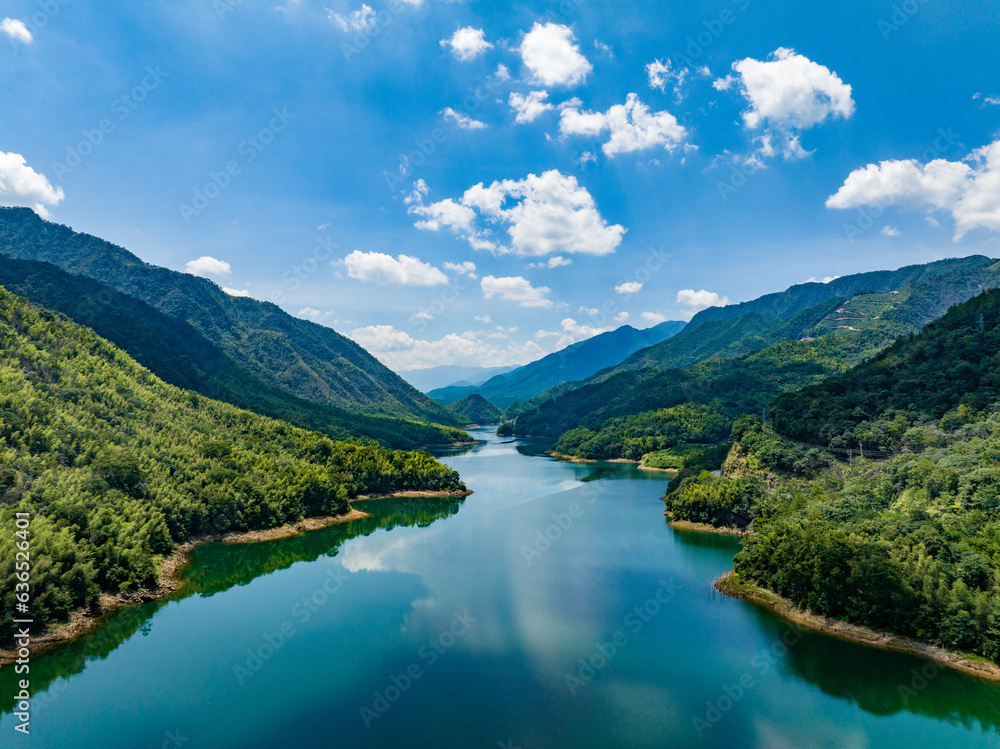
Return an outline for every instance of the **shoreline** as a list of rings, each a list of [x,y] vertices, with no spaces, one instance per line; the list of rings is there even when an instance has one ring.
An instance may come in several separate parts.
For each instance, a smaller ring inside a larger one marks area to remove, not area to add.
[[[950,650],[925,643],[913,641],[905,637],[801,610],[793,602],[765,589],[743,581],[732,569],[715,582],[715,588],[726,596],[742,599],[768,610],[775,615],[802,628],[873,648],[917,656],[949,668],[993,682],[1000,682],[1000,666],[982,657]]]
[[[188,553],[203,543],[223,543],[230,544],[257,543],[300,535],[307,532],[368,517],[368,513],[352,507],[346,514],[335,516],[315,516],[273,528],[222,534],[207,534],[193,538],[182,544],[160,562],[158,570],[161,581],[156,588],[145,588],[113,594],[102,592],[99,597],[98,606],[99,610],[96,614],[85,608],[74,611],[67,620],[56,624],[37,636],[31,637],[30,655],[35,656],[76,639],[99,627],[105,617],[125,607],[150,602],[173,593],[180,585],[179,571],[189,562]],[[0,650],[0,666],[6,666],[18,658],[15,650]]]
[[[747,529],[742,529],[727,527],[719,527],[708,524],[682,520],[674,520],[672,514],[669,510],[665,510],[663,515],[671,519],[667,526],[675,530],[710,534],[745,537],[754,531]]]

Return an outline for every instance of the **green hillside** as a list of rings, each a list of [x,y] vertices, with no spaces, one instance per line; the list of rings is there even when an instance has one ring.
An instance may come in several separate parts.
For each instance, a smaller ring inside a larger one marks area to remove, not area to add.
[[[336,439],[367,437],[393,448],[410,449],[431,444],[465,441],[470,438],[461,430],[388,417],[351,412],[340,407],[309,401],[261,379],[199,334],[189,323],[166,315],[144,302],[119,293],[88,278],[71,275],[51,264],[0,257],[0,285],[38,305],[64,314],[78,323],[89,327],[124,351],[167,383],[312,430],[320,431]]]
[[[450,413],[398,377],[356,343],[326,327],[292,317],[273,304],[230,295],[208,280],[144,263],[129,251],[102,240],[44,220],[28,208],[0,208],[0,254],[13,258],[49,262],[69,272],[91,278],[129,296],[145,301],[166,315],[186,322],[227,355],[272,385],[313,402],[403,418],[454,425]]]
[[[986,285],[994,285],[1000,274],[986,266],[982,274],[938,274],[933,280],[905,285],[897,294],[877,292],[848,299],[832,299],[785,320],[763,318],[755,314],[733,320],[703,323],[658,346],[638,353],[647,356],[656,349],[673,348],[675,358],[685,361],[697,360],[699,347],[718,348],[725,338],[728,353],[748,348],[751,352],[724,358],[713,358],[679,369],[661,370],[649,365],[640,370],[626,369],[608,374],[544,400],[516,417],[512,432],[555,440],[565,434],[558,451],[589,458],[642,457],[632,454],[645,442],[663,450],[671,440],[690,441],[666,423],[661,435],[653,425],[661,422],[653,412],[689,403],[708,405],[730,421],[744,413],[759,413],[778,396],[820,382],[876,355],[900,336],[913,334],[946,311],[956,300],[965,301]],[[773,344],[759,349],[769,339]],[[693,334],[703,331],[702,339]]]
[[[32,574],[30,613],[40,627],[96,602],[98,593],[147,586],[157,579],[157,559],[173,550],[174,545],[202,532],[274,527],[309,515],[344,513],[352,496],[401,490],[454,490],[462,487],[457,474],[422,452],[392,452],[378,446],[343,443],[168,385],[94,332],[0,289],[0,592],[0,641],[9,642],[15,601],[15,513],[29,513]]]
[[[502,412],[479,394],[471,394],[447,407],[465,424],[494,424],[500,422],[502,418]]]
[[[940,438],[937,433],[924,427],[944,419],[947,427],[976,420],[984,410],[994,410],[1000,397],[1000,291],[991,291],[972,299],[925,328],[917,337],[903,338],[871,360],[842,375],[777,400],[772,410],[775,429],[780,433],[803,441],[843,448],[865,448],[882,451],[921,447]]]

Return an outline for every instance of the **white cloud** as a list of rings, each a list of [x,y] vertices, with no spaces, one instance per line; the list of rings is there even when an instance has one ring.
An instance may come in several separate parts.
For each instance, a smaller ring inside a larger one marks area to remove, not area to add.
[[[820,283],[827,284],[831,282],[840,278],[840,274],[835,276],[829,276],[825,277],[821,280],[819,280],[815,277],[812,277],[805,282],[808,283]]]
[[[447,120],[451,120],[461,129],[469,129],[469,130],[486,128],[487,126],[484,122],[470,118],[456,111],[450,107],[446,107],[440,114]]]
[[[667,320],[666,316],[657,312],[644,312],[640,314],[643,320],[653,325],[656,325],[664,322]]]
[[[530,71],[532,80],[548,87],[557,86],[573,86],[583,83],[592,69],[592,65],[581,53],[571,29],[567,26],[550,23],[543,24],[535,23],[531,31],[526,33],[518,50],[526,67]]]
[[[48,218],[49,214],[46,206],[55,206],[65,198],[62,188],[54,188],[44,175],[27,166],[23,156],[15,153],[7,153],[0,151],[0,205],[9,206],[28,205],[44,218]]]
[[[625,324],[630,318],[630,313],[622,311],[612,319],[619,324]]]
[[[366,4],[362,4],[361,8],[352,12],[345,16],[327,9],[327,17],[332,23],[344,32],[367,32],[372,30],[375,26],[377,22],[376,13],[371,7]]]
[[[546,260],[528,264],[527,268],[541,268],[552,269],[572,265],[572,260],[569,259],[562,256],[555,256]]]
[[[430,264],[413,257],[401,254],[395,257],[379,252],[364,252],[355,250],[343,259],[350,278],[385,286],[430,286],[448,283],[444,273]]]
[[[609,140],[601,147],[605,154],[611,156],[662,146],[670,152],[686,140],[687,132],[672,114],[666,111],[651,113],[648,107],[633,93],[629,93],[625,104],[612,106],[606,113],[583,112],[576,106],[564,106],[561,111],[560,130],[561,134],[595,137],[608,130],[610,134]]]
[[[614,287],[617,294],[624,295],[630,295],[635,294],[641,291],[644,284],[640,282],[635,281],[631,282],[625,282]]]
[[[437,340],[415,339],[408,334],[388,325],[360,327],[347,335],[368,350],[381,361],[397,371],[427,368],[447,364],[454,364],[470,366],[498,366],[527,364],[550,352],[531,339],[522,343],[509,341],[499,344],[495,341],[504,339],[474,331],[459,333],[450,333]],[[505,329],[500,333],[509,333],[513,329]]]
[[[670,59],[663,61],[657,59],[645,66],[649,87],[665,93],[667,86],[671,85],[676,102],[683,102],[685,85],[688,79],[692,74],[692,69],[686,66],[677,68]],[[707,67],[703,66],[695,69],[694,74],[705,77],[710,77],[710,72]]]
[[[322,311],[317,309],[306,306],[297,311],[297,316],[319,324],[320,321],[329,317],[333,314],[333,310]]]
[[[493,48],[493,44],[486,41],[483,30],[470,27],[458,28],[451,38],[439,41],[442,48],[449,49],[456,58],[462,61],[471,61],[489,49]]]
[[[533,91],[526,95],[514,92],[510,93],[509,104],[516,114],[515,122],[519,124],[525,124],[533,121],[544,112],[554,109],[553,105],[545,101],[548,97],[548,91]]]
[[[602,333],[610,331],[611,328],[602,327],[600,328],[578,323],[572,318],[567,318],[561,321],[562,332],[560,333],[555,345],[557,349],[561,349],[578,342],[589,339]]]
[[[461,263],[444,262],[444,269],[449,270],[465,275],[472,279],[476,279],[476,264],[470,261],[465,261]]]
[[[510,79],[511,75],[509,69],[503,64],[498,64],[497,68],[493,75],[497,83],[504,82]]]
[[[696,291],[692,289],[678,291],[676,302],[687,307],[686,314],[691,315],[709,307],[725,306],[731,303],[728,297],[722,296],[714,292],[710,292],[705,290]]]
[[[496,181],[487,187],[480,183],[466,190],[459,203],[450,198],[427,206],[423,204],[424,189],[420,186],[407,198],[408,212],[425,218],[415,224],[417,228],[434,231],[447,227],[467,240],[474,249],[486,249],[529,256],[570,253],[604,255],[614,252],[626,231],[621,225],[608,225],[600,214],[590,193],[571,175],[563,175],[556,169],[539,175],[529,174],[525,179]],[[488,230],[477,228],[477,210],[490,226],[504,225],[510,241],[509,248],[493,237]]]
[[[880,233],[884,236],[891,237],[898,237],[901,233],[899,229],[889,225],[885,225],[882,229]]]
[[[551,308],[555,305],[547,296],[551,291],[549,287],[532,287],[529,281],[520,276],[512,277],[495,277],[491,275],[482,278],[481,285],[485,299],[499,298],[503,300],[517,302],[521,307],[532,308]]]
[[[184,269],[184,272],[194,275],[207,278],[220,277],[227,277],[231,275],[231,267],[229,263],[209,256],[202,256],[194,260],[187,262]]]
[[[1000,96],[984,96],[979,92],[973,95],[973,100],[981,100],[983,103],[981,108],[988,106],[996,106],[1000,105]]]
[[[230,296],[239,297],[250,297],[250,293],[249,290],[240,290],[227,287],[223,286],[222,288],[223,292]]]
[[[837,193],[826,201],[827,208],[847,209],[865,206],[890,206],[911,207],[948,211],[955,222],[955,241],[961,239],[967,232],[979,228],[1000,232],[1000,139],[972,152],[964,161],[956,162],[938,159],[922,165],[915,160],[882,161],[879,165],[870,164],[851,173]]]
[[[483,316],[474,316],[474,320],[483,324],[487,325],[492,323],[492,319],[490,315]]]
[[[20,20],[8,18],[4,18],[0,23],[0,32],[6,34],[13,40],[21,42],[25,44],[31,44],[33,41],[33,36],[24,23]]]
[[[808,154],[801,147],[796,131],[809,129],[831,118],[851,118],[855,109],[851,86],[843,82],[835,72],[787,48],[778,48],[766,62],[748,58],[733,63],[732,68],[736,74],[715,81],[713,85],[720,91],[737,87],[750,106],[742,115],[748,129],[767,128],[773,136],[763,142],[762,152],[770,156],[779,147],[787,158],[799,158]]]

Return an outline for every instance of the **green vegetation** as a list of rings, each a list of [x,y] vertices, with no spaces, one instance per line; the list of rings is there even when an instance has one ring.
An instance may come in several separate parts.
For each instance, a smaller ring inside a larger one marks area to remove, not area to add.
[[[309,515],[344,513],[351,497],[413,489],[448,491],[462,488],[458,475],[423,452],[392,452],[378,446],[343,443],[167,385],[120,350],[86,329],[0,289],[0,638],[9,642],[15,598],[15,512],[31,513],[31,615],[40,627],[96,602],[98,594],[153,584],[157,578],[157,559],[199,533],[274,527]]]
[[[962,304],[917,335],[904,337],[878,357],[823,383],[778,400],[774,427],[798,436],[845,437],[872,446],[901,448],[903,452],[885,461],[838,460],[842,453],[785,439],[755,417],[738,418],[733,429],[734,444],[718,478],[705,472],[678,477],[664,499],[675,518],[753,529],[733,565],[741,578],[774,592],[814,612],[979,655],[1000,663],[1000,392],[997,387],[997,357],[1000,352],[1000,291],[991,291]]]
[[[871,360],[846,373],[777,400],[772,411],[777,432],[802,441],[837,447],[889,451],[904,449],[919,450],[927,446],[944,444],[944,433],[978,419],[994,408],[1000,396],[1000,290],[983,294],[954,309],[915,337],[903,338]]]
[[[685,404],[638,415],[607,420],[598,433],[583,426],[563,433],[554,448],[555,452],[590,459],[606,459],[621,458],[638,460],[648,453],[670,448],[682,443],[715,443],[727,438],[730,430],[730,421],[711,408],[703,405]]]
[[[144,302],[119,293],[88,278],[71,275],[48,263],[11,259],[0,255],[0,285],[38,305],[64,314],[80,324],[91,328],[170,384],[314,431],[320,431],[335,439],[369,438],[391,448],[410,449],[432,444],[468,441],[469,436],[459,429],[382,416],[352,412],[337,406],[317,403],[296,396],[262,379],[232,359],[203,337],[187,322],[167,316]]]
[[[275,304],[226,294],[219,286],[205,279],[147,264],[121,247],[46,221],[28,208],[0,208],[0,254],[13,258],[52,263],[70,273],[91,278],[123,294],[144,301],[171,318],[184,321],[228,357],[276,388],[314,403],[406,419],[455,426],[451,414],[397,376],[357,344],[329,328],[288,315]],[[280,300],[300,279],[289,270],[286,281],[273,288],[268,298]]]
[[[492,424],[499,423],[502,419],[503,414],[497,407],[478,394],[473,394],[447,406],[463,423],[474,424]]]
[[[877,463],[858,458],[849,465],[786,441],[762,429],[758,419],[744,420],[722,478],[700,477],[683,484],[666,499],[676,517],[701,518],[718,525],[741,525],[752,520],[754,533],[747,538],[733,565],[740,576],[815,612],[1000,661],[1000,423],[994,416],[947,434],[947,445]]]

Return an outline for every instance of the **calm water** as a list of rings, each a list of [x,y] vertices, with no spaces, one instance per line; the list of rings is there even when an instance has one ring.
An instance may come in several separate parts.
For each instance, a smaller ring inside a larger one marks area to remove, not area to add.
[[[36,694],[30,739],[14,733],[12,716],[0,717],[0,746],[123,749],[174,747],[602,747],[1000,747],[1000,688],[913,659],[797,632],[751,605],[718,595],[711,582],[728,569],[739,544],[735,539],[672,532],[662,517],[663,479],[623,466],[583,466],[556,462],[482,432],[483,446],[444,457],[476,492],[465,501],[381,500],[358,504],[373,517],[295,538],[253,545],[199,547],[176,597],[116,614],[93,636],[33,660],[32,676]],[[12,694],[11,668],[0,670],[0,695]]]

